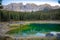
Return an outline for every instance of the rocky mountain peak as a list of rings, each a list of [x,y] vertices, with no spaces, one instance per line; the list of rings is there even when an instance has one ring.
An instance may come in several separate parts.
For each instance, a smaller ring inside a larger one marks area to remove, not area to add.
[[[33,3],[28,3],[25,5],[22,3],[10,3],[12,4],[5,5],[4,8],[5,10],[18,11],[24,11],[22,12],[27,11],[36,11],[48,9],[47,10],[53,9],[57,9],[60,8],[60,6],[56,5],[57,6],[52,6],[48,4],[37,5]]]

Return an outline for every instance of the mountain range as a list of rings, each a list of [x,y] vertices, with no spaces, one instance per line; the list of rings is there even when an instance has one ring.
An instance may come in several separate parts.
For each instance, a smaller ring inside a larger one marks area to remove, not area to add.
[[[15,11],[19,11],[26,12],[24,11],[28,12],[35,11],[40,11],[44,10],[45,12],[45,10],[58,9],[60,8],[60,6],[56,5],[57,6],[52,6],[48,4],[37,5],[33,3],[28,3],[25,5],[22,3],[10,3],[12,4],[4,5],[3,8],[4,10]]]

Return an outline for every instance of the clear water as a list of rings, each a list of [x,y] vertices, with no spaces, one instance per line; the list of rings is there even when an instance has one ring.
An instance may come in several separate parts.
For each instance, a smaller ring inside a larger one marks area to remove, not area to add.
[[[25,26],[21,28],[21,27],[17,29],[13,30],[11,30],[7,33],[18,37],[21,36],[25,36],[23,37],[30,36],[44,36],[48,33],[53,31],[54,32],[60,32],[60,24],[44,24],[34,23],[30,23],[32,24],[24,25]]]

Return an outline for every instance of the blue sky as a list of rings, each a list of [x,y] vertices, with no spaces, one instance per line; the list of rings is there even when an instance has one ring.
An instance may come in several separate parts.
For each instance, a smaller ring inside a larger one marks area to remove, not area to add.
[[[30,3],[34,3],[38,5],[39,5],[47,3],[51,5],[59,5],[58,0],[3,0],[2,3],[4,5],[6,5],[12,3],[24,3],[22,4]]]

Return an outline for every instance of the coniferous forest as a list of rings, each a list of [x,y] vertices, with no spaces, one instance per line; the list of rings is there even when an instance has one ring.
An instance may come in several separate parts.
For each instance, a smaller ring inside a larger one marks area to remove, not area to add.
[[[28,21],[39,20],[60,20],[60,9],[55,9],[53,10],[44,11],[40,11],[32,12],[34,11],[30,12],[20,12],[12,11],[0,10],[0,21],[22,21],[20,20],[24,21]]]

